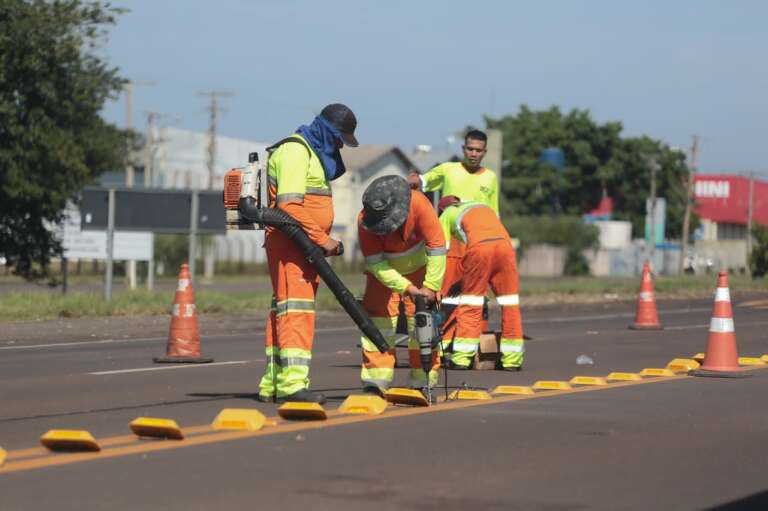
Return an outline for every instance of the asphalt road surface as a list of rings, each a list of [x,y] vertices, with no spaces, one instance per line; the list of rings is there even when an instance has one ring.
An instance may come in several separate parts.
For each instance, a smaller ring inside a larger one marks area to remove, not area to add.
[[[768,509],[768,370],[755,369],[742,379],[675,377],[650,378],[520,396],[496,397],[490,401],[449,401],[428,408],[390,407],[381,415],[343,415],[334,410],[348,394],[358,392],[359,360],[356,330],[345,325],[329,327],[320,323],[311,373],[313,389],[328,394],[328,421],[284,421],[276,416],[276,406],[253,400],[264,364],[261,334],[205,336],[203,353],[215,358],[213,365],[153,365],[151,357],[163,354],[166,341],[161,337],[123,339],[118,331],[106,339],[72,337],[55,341],[0,344],[0,446],[9,453],[0,470],[0,510],[211,510],[215,509],[452,510],[633,510]],[[596,376],[664,367],[672,358],[689,357],[705,349],[712,304],[710,300],[676,301],[659,307],[664,331],[629,331],[635,305],[617,304],[595,310],[584,308],[524,310],[526,333],[534,338],[528,342],[525,369],[518,373],[494,371],[448,372],[448,386],[493,388],[497,385],[530,385],[539,380],[569,380],[575,375]],[[741,356],[768,355],[768,299],[734,306],[738,345]],[[51,429],[88,429],[103,445],[100,453],[49,453],[38,444],[40,435]],[[256,432],[221,432],[208,426],[222,408],[257,408],[276,423]],[[142,440],[131,435],[127,424],[138,416],[175,419],[185,430],[185,440]],[[579,354],[591,357],[593,364],[577,365]],[[396,381],[404,384],[408,369],[397,370]]]

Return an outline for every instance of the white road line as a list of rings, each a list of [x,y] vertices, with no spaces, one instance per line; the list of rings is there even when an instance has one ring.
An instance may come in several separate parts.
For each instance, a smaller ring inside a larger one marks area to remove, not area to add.
[[[709,324],[702,324],[698,325],[688,325],[676,326],[664,327],[664,330],[678,330],[697,329],[701,329],[709,327]]]
[[[112,344],[129,343],[166,341],[168,337],[157,337],[153,338],[140,338],[118,339],[112,339],[58,343],[53,343],[33,345],[4,346],[0,346],[0,350],[28,350],[89,345]],[[331,328],[316,329],[315,333],[321,333],[356,330],[356,327],[335,327]],[[225,334],[211,335],[206,337],[211,339],[222,338],[242,337],[249,334],[240,333],[235,334]],[[259,338],[263,338],[263,335],[259,334]]]
[[[157,367],[151,367],[127,369],[109,371],[91,372],[86,374],[93,375],[107,375],[155,371],[205,367],[227,365],[236,365],[249,363],[254,361],[244,360],[239,361],[232,361],[202,364],[188,364],[172,365]]]
[[[524,324],[553,323],[574,322],[622,318],[628,318],[635,317],[636,313],[632,312],[630,313],[620,313],[596,315],[584,316],[566,316],[547,318],[543,318],[528,320],[523,319]],[[709,311],[713,309],[709,307],[707,308],[683,309],[679,310],[665,311],[660,312],[662,317],[667,315],[678,314],[695,313]]]

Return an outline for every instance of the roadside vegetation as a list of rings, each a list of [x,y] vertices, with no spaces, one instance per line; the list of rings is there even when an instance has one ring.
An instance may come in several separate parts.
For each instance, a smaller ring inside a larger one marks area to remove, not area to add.
[[[174,298],[173,280],[167,279],[158,282],[158,290],[116,291],[111,304],[106,304],[100,291],[73,291],[63,296],[59,290],[40,287],[35,290],[8,290],[9,278],[0,279],[0,301],[0,322],[31,321],[61,318],[108,316],[155,315],[169,314]],[[556,279],[526,278],[521,279],[522,304],[526,307],[554,304],[604,303],[636,300],[640,278],[565,277]],[[199,313],[238,313],[256,310],[265,311],[270,306],[271,294],[266,276],[246,276],[217,277],[215,285],[198,284],[195,288],[196,303]],[[712,295],[716,280],[715,274],[674,277],[657,277],[654,282],[657,298],[704,298]],[[740,292],[764,291],[768,295],[768,282],[764,279],[752,279],[743,275],[731,275],[730,288],[735,297]],[[325,286],[321,285],[317,303],[318,310],[341,312],[341,308]],[[341,275],[354,294],[361,295],[363,290],[363,279],[359,273]],[[77,282],[74,287],[90,284],[97,289],[100,281],[93,278]]]

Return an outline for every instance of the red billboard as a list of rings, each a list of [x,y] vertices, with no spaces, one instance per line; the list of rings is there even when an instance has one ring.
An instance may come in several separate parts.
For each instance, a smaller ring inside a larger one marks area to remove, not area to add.
[[[747,220],[749,208],[749,197],[750,181],[748,177],[725,175],[712,175],[700,174],[695,176],[694,189],[695,212],[701,218],[716,222],[727,223],[747,224]],[[768,225],[768,182],[754,179],[752,193],[752,216],[753,222]]]

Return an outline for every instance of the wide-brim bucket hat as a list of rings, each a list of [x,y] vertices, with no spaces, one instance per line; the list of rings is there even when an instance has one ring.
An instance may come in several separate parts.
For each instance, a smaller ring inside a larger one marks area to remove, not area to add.
[[[402,177],[394,175],[378,177],[367,187],[363,195],[363,213],[362,224],[365,229],[375,234],[384,235],[392,232],[399,228],[405,221],[409,213],[411,196],[411,191],[407,181]]]

